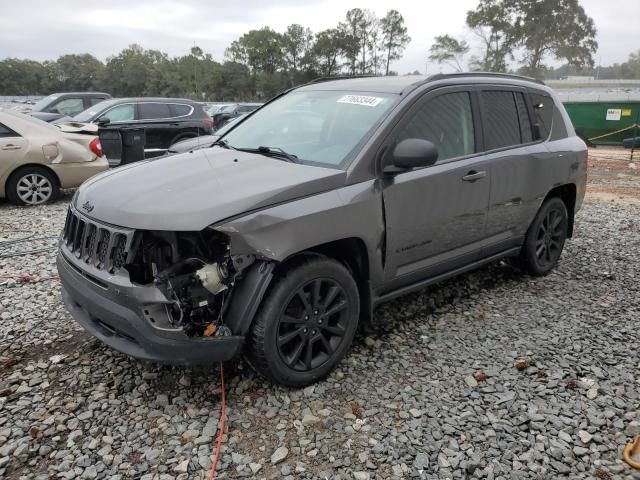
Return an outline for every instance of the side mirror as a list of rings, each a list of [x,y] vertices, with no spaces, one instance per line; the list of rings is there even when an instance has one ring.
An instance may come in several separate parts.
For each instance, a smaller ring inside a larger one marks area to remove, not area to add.
[[[103,126],[107,125],[112,122],[111,121],[108,117],[104,116],[98,118],[97,123],[99,126]]]
[[[436,147],[432,142],[421,139],[410,138],[401,141],[394,148],[391,158],[391,165],[387,165],[384,169],[384,173],[396,173],[418,167],[424,167],[432,165],[438,160],[438,152]]]

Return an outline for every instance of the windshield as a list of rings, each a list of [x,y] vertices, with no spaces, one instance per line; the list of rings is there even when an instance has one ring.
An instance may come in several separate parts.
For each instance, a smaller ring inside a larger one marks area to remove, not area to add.
[[[119,102],[119,100],[115,100],[106,100],[98,103],[92,106],[88,109],[74,116],[72,120],[79,122],[91,122],[96,119],[97,115],[109,107]]]
[[[59,97],[59,95],[53,94],[52,94],[40,100],[33,105],[32,110],[34,112],[38,112],[42,111],[51,103]]]
[[[253,150],[262,146],[281,149],[294,156],[302,163],[317,164],[336,167],[342,167],[346,165],[360,143],[395,102],[397,96],[392,94],[334,91],[295,91],[274,101],[256,112],[224,136],[227,145],[234,148]]]

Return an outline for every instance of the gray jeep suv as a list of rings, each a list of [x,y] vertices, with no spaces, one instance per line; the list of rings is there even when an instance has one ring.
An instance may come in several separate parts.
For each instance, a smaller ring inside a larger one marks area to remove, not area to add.
[[[314,82],[286,91],[228,131],[212,148],[135,164],[94,176],[79,189],[70,205],[57,259],[64,301],[77,322],[106,344],[133,357],[176,364],[203,364],[230,359],[242,351],[256,370],[274,382],[299,387],[325,377],[346,354],[359,322],[372,322],[375,305],[503,257],[515,257],[528,274],[545,275],[556,265],[584,196],[587,171],[586,145],[576,135],[558,97],[542,84],[522,77],[486,74],[453,74],[423,78],[414,76],[338,79]]]

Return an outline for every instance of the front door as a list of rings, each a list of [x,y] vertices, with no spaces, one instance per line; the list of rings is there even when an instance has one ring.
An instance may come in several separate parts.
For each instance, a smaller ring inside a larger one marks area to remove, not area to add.
[[[392,290],[427,277],[431,277],[473,262],[479,258],[485,236],[490,186],[489,171],[486,157],[481,154],[478,119],[472,104],[473,92],[457,88],[446,88],[428,93],[416,103],[402,119],[393,134],[393,145],[406,138],[419,138],[432,141],[439,151],[438,161],[432,166],[399,173],[389,180],[383,191],[387,232],[387,251],[385,268],[386,290]]]

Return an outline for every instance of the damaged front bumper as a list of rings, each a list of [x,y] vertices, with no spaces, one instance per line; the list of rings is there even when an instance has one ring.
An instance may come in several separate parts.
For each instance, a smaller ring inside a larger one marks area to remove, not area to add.
[[[99,223],[70,206],[57,257],[57,265],[62,284],[63,300],[75,320],[96,337],[113,348],[134,357],[169,364],[206,364],[230,359],[240,352],[248,329],[272,276],[274,263],[245,256],[230,256],[228,247],[219,233],[208,237],[213,243],[214,253],[202,253],[207,261],[190,256],[184,260],[177,251],[182,248],[179,243],[189,239],[202,240],[191,235],[183,238],[161,232],[150,240],[145,232]],[[216,255],[227,263],[216,263],[209,259]],[[170,244],[164,243],[164,237],[174,241]],[[164,269],[151,275],[160,265]],[[179,260],[170,260],[176,254]]]
[[[157,305],[162,302],[162,294],[156,287],[137,286],[120,281],[110,284],[92,276],[73,264],[74,260],[67,259],[61,251],[57,259],[57,265],[62,284],[62,297],[69,311],[77,322],[98,339],[118,351],[137,358],[169,364],[207,364],[231,359],[241,351],[245,336],[235,336],[188,337],[180,329],[168,329],[155,327],[144,315],[145,305]]]

